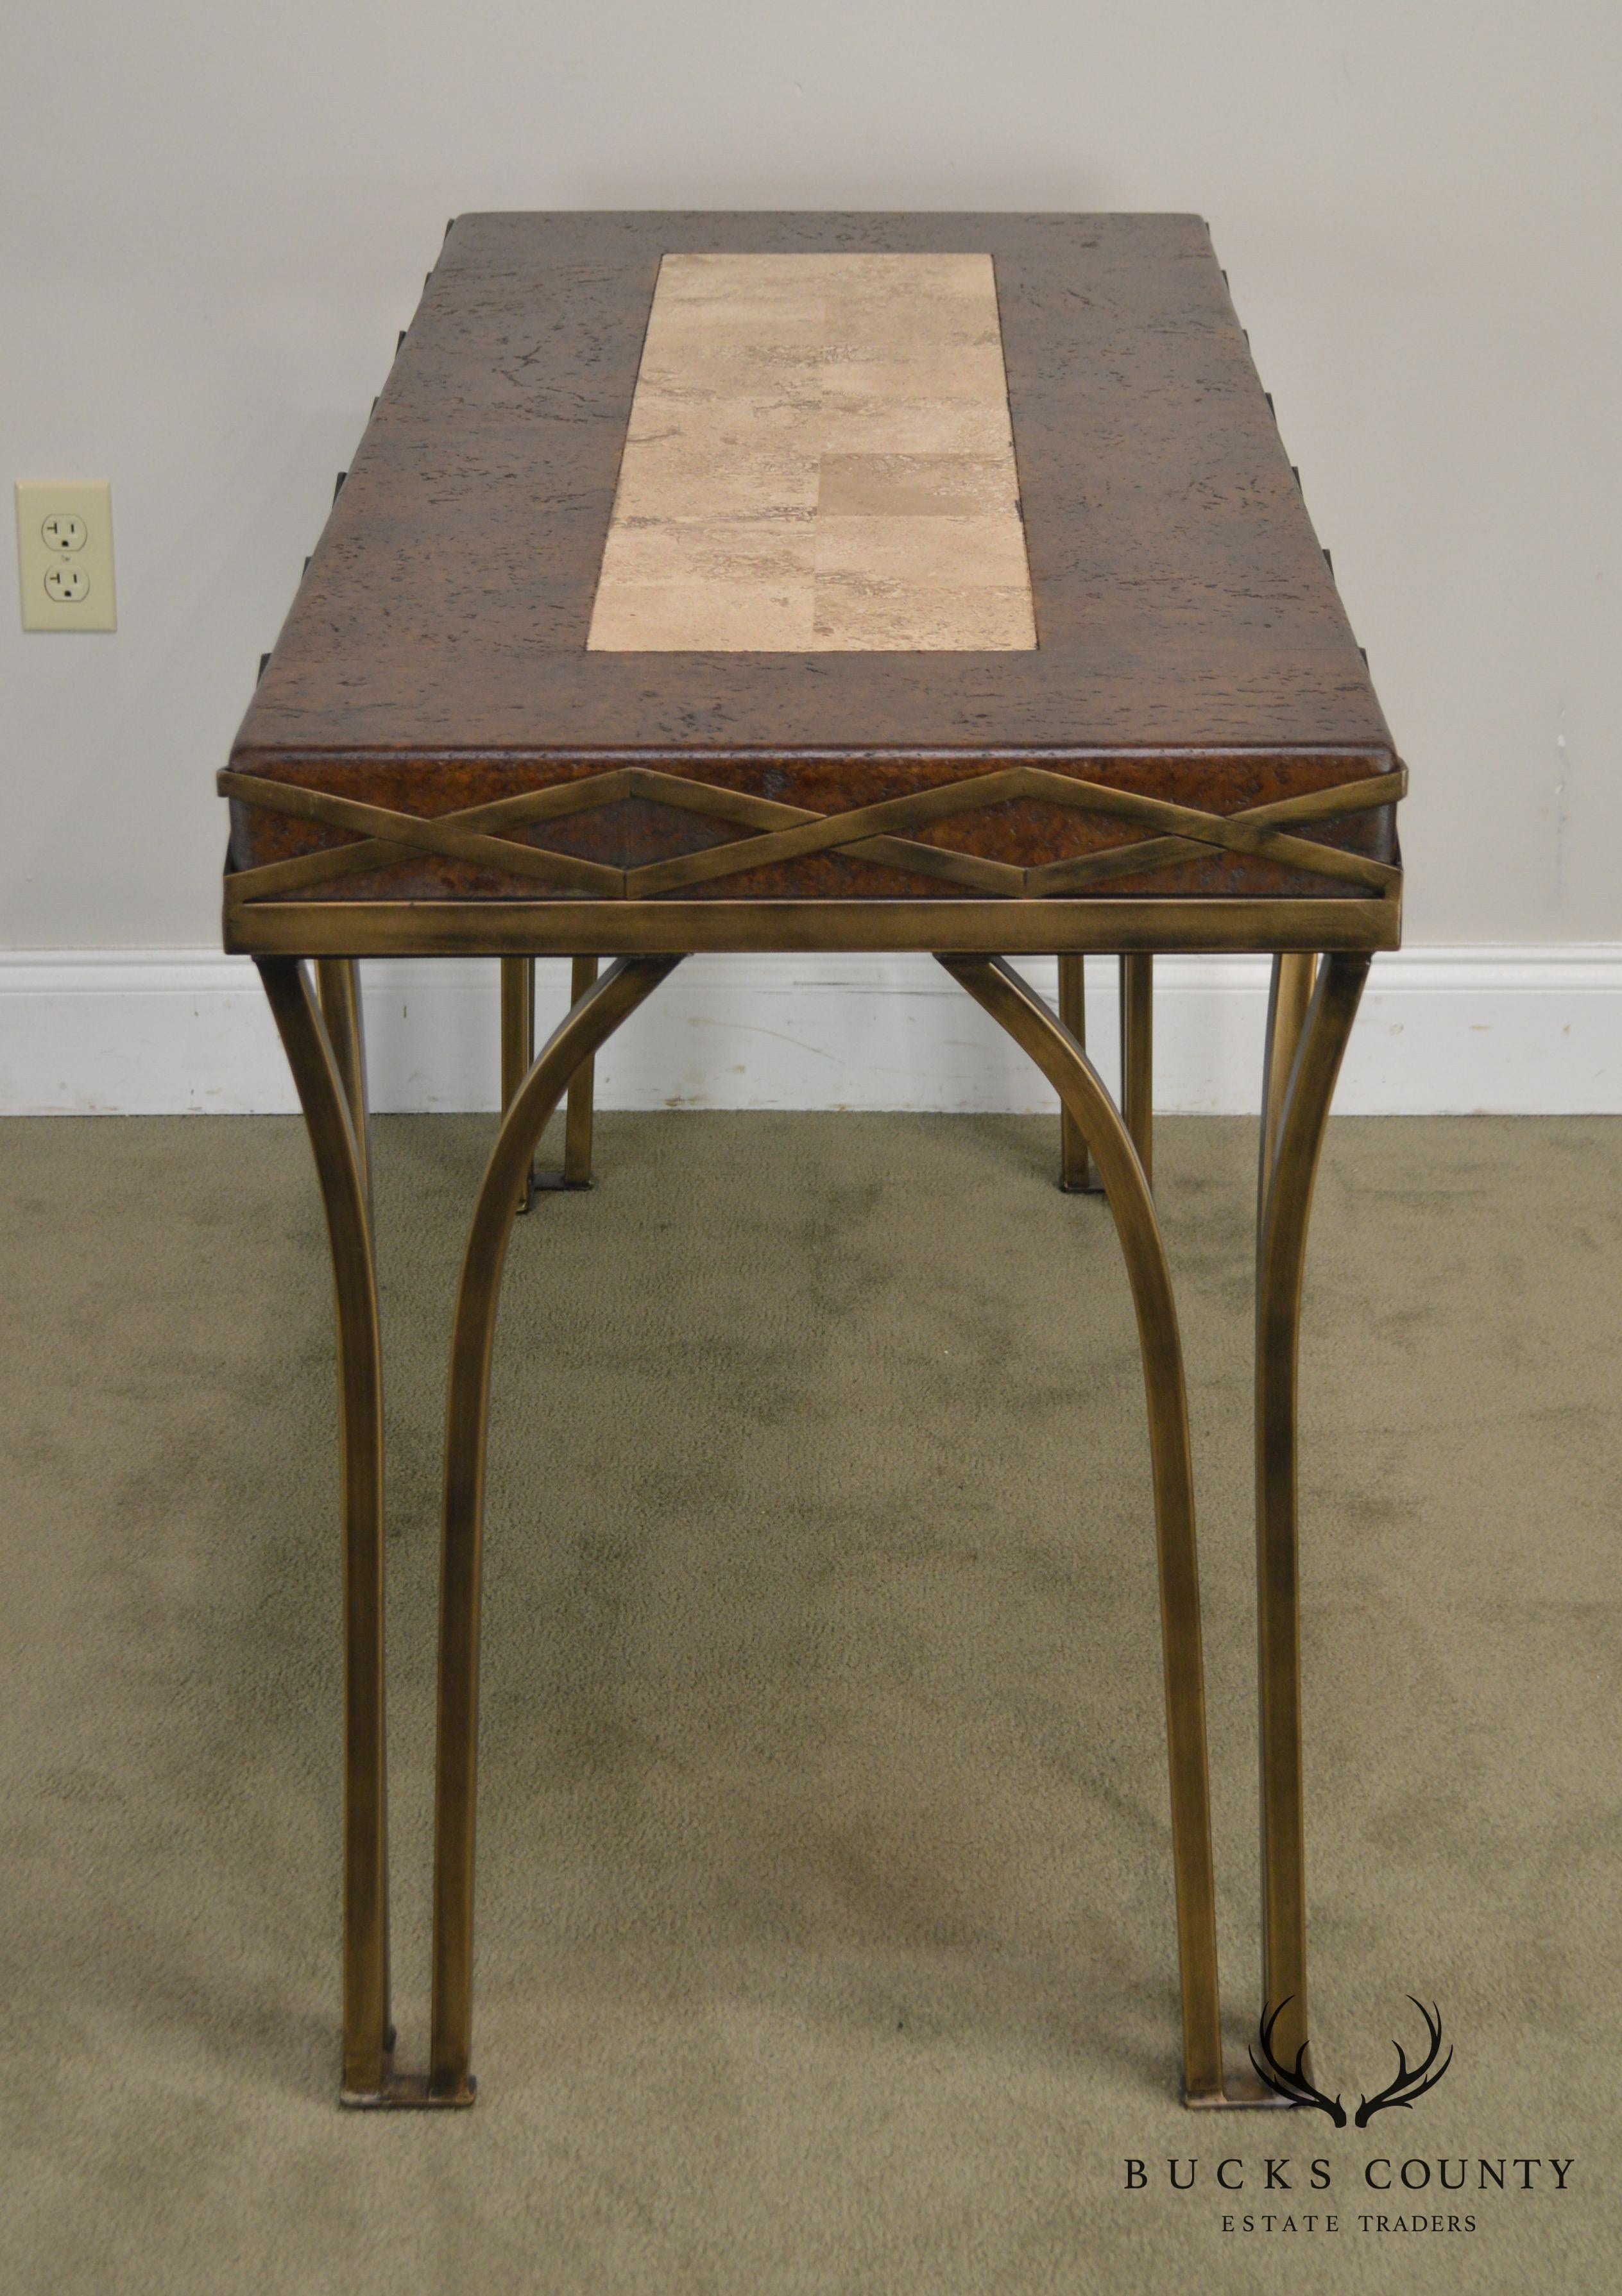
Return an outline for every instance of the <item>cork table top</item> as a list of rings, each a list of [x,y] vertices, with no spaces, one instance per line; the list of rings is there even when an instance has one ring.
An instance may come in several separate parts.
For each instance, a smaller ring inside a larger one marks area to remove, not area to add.
[[[453,226],[221,776],[233,809],[226,935],[231,947],[439,946],[649,946],[649,911],[713,912],[690,929],[716,946],[805,945],[838,933],[834,908],[932,909],[933,920],[864,927],[920,946],[1121,946],[1180,901],[1201,945],[1383,945],[1397,939],[1398,759],[1259,385],[1204,222],[1188,216],[602,214],[464,216]],[[1299,904],[1288,923],[1234,921],[1231,903]]]

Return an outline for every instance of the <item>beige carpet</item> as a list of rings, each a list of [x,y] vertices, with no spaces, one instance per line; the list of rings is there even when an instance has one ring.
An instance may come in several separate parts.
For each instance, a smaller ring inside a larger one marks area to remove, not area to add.
[[[289,1120],[12,1121],[0,1127],[5,1443],[1,2285],[32,2292],[895,2292],[1622,2288],[1618,2080],[1622,1126],[1601,1120],[1339,1121],[1321,1183],[1305,1341],[1305,1505],[1312,1893],[1320,2071],[1355,2104],[1419,2033],[1408,1993],[1438,2002],[1456,2060],[1436,2093],[1356,2132],[1313,2115],[1187,2115],[1176,2103],[1172,1933],[1147,1466],[1130,1308],[1102,1204],[1055,1193],[1053,1127],[1028,1119],[670,1114],[602,1119],[597,1192],[549,1201],[517,1234],[504,1301],[492,1468],[475,2112],[465,2116],[344,2116],[336,2089],[339,1702],[332,1348],[324,1233],[303,1136]],[[1160,1195],[1183,1304],[1200,1474],[1226,1991],[1236,2054],[1257,2006],[1248,1457],[1250,1127],[1194,1119],[1159,1128]],[[378,1126],[392,1424],[397,1925],[403,2056],[422,2048],[430,1636],[442,1365],[460,1228],[490,1135],[487,1120],[404,1119]],[[1370,2192],[1367,2162],[1466,2161],[1466,2192]],[[1478,2190],[1479,2159],[1571,2161],[1524,2190]],[[1246,2192],[1225,2200],[1209,2181],[1219,2159],[1243,2159]],[[1290,2193],[1264,2193],[1266,2156],[1290,2158]],[[1168,2190],[1167,2161],[1194,2159],[1195,2189]]]

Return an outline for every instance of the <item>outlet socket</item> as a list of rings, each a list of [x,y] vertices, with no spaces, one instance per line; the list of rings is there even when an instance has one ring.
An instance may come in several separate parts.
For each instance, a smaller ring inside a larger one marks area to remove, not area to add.
[[[107,481],[19,482],[15,489],[22,627],[26,630],[111,632],[117,627],[110,487]]]

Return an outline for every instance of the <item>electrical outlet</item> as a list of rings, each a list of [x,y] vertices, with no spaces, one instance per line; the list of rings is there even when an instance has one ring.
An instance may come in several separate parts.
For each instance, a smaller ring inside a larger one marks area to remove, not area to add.
[[[22,626],[25,630],[78,630],[107,632],[116,629],[116,617],[110,488],[109,482],[18,482],[15,488]]]

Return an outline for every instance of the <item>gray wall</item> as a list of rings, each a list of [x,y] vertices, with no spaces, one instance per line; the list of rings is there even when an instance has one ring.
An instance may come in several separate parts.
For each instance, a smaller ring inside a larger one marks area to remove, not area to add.
[[[1622,786],[1612,763],[1622,701],[1614,627],[1618,492],[1618,13],[1594,0],[825,0],[799,14],[750,0],[585,0],[569,11],[503,0],[75,0],[66,8],[11,11],[0,101],[4,475],[112,480],[122,627],[111,638],[20,636],[13,594],[0,619],[5,835],[0,842],[0,947],[176,947],[213,942],[224,821],[210,783],[450,214],[464,208],[585,205],[1167,208],[1205,213],[1415,784],[1405,813],[1411,939],[1438,944],[1618,939]]]

